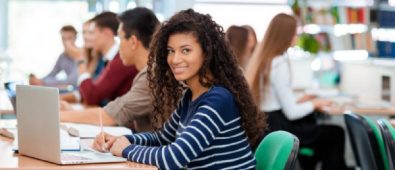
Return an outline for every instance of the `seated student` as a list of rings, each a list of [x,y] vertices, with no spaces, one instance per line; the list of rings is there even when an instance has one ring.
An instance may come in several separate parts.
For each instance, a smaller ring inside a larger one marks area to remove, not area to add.
[[[322,107],[330,105],[331,102],[323,99],[313,99],[309,96],[302,97],[300,100],[296,100],[292,90],[290,68],[288,56],[286,52],[289,47],[295,44],[296,38],[297,21],[294,17],[286,14],[278,14],[272,20],[265,34],[263,42],[258,48],[259,51],[251,59],[246,71],[246,76],[248,81],[252,88],[252,93],[255,94],[255,100],[259,102],[261,110],[268,114],[268,127],[269,131],[283,130],[291,132],[299,138],[301,147],[307,147],[314,150],[314,155],[311,157],[299,157],[302,168],[307,170],[314,169],[318,161],[322,161],[322,170],[341,170],[346,168],[344,157],[344,148],[345,138],[343,128],[332,125],[318,125],[312,112],[316,109],[320,110]]]
[[[156,116],[155,121],[162,119],[169,107],[177,107],[161,130],[154,132],[150,132],[118,137],[116,138],[106,134],[99,134],[94,143],[94,147],[99,150],[108,149],[115,155],[124,157],[131,161],[154,165],[161,169],[199,168],[210,169],[228,168],[233,169],[255,169],[256,162],[251,146],[255,145],[259,134],[264,125],[263,114],[259,114],[249,91],[241,70],[236,59],[226,42],[222,27],[212,20],[210,16],[197,13],[190,9],[178,13],[165,22],[155,36],[151,48],[148,64],[148,81],[154,97],[153,105]],[[107,143],[104,144],[100,136],[105,135]],[[101,146],[108,146],[102,149]]]
[[[246,68],[245,67],[248,61],[249,57],[247,53],[247,46],[248,38],[249,34],[247,28],[242,27],[233,25],[229,27],[226,32],[226,37],[238,60],[242,68]]]
[[[83,53],[86,63],[85,62],[81,62],[79,63],[79,67],[84,67],[81,69],[86,69],[91,75],[92,78],[95,79],[99,76],[101,72],[104,68],[104,64],[105,62],[100,54],[93,49],[93,42],[94,44],[93,37],[93,25],[91,20],[87,20],[83,25],[83,41],[84,39]]]
[[[242,27],[246,28],[248,31],[248,38],[246,48],[246,52],[247,60],[248,62],[251,57],[255,49],[255,46],[256,48],[258,42],[257,39],[255,31],[252,26],[248,25],[243,25]],[[246,66],[248,63],[247,61]]]
[[[35,75],[31,74],[29,78],[29,83],[32,85],[36,85],[53,86],[60,87],[70,85],[76,86],[78,77],[77,61],[82,59],[81,51],[75,44],[77,32],[73,26],[67,25],[61,28],[60,32],[64,48],[64,52],[61,53],[57,60],[55,65],[50,73],[42,79],[38,79]],[[66,72],[67,78],[63,80],[57,78],[57,75],[62,71]]]
[[[118,34],[120,38],[120,55],[124,65],[135,65],[139,71],[138,75],[134,78],[132,87],[127,93],[111,102],[107,104],[104,108],[93,108],[82,111],[65,111],[61,112],[61,121],[84,123],[98,124],[98,115],[99,109],[103,110],[99,113],[103,113],[103,124],[106,125],[117,125],[116,124],[129,127],[135,131],[139,132],[152,130],[150,118],[151,118],[152,106],[152,102],[148,85],[147,74],[147,65],[149,50],[149,44],[155,31],[159,26],[159,22],[154,13],[148,9],[144,8],[133,8],[135,9],[125,11],[118,17],[120,21],[120,25],[118,30]]]
[[[104,69],[97,79],[92,79],[90,74],[86,69],[80,67],[80,75],[78,80],[79,84],[79,91],[72,93],[61,95],[61,99],[70,102],[81,102],[86,105],[97,105],[102,106],[119,96],[125,94],[131,87],[133,78],[135,77],[138,72],[134,66],[124,66],[118,53],[119,47],[114,38],[116,36],[118,27],[118,21],[115,13],[109,12],[104,12],[92,18],[93,30],[93,38],[94,44],[93,46],[94,50],[104,55],[104,57],[108,62]]]

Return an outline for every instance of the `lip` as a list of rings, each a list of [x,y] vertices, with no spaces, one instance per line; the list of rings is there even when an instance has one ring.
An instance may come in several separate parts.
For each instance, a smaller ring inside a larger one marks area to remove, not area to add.
[[[174,74],[181,74],[186,71],[187,67],[172,67],[172,70]]]

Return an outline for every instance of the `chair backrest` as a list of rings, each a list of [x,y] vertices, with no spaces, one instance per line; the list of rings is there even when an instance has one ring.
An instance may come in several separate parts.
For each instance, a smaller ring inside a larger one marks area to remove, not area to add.
[[[266,170],[279,169],[290,170],[294,169],[299,147],[299,141],[297,137],[290,133],[283,131],[276,131],[267,135],[260,143],[255,153],[257,161],[257,165],[256,170]]]
[[[379,160],[376,160],[377,164],[382,164],[382,165],[385,169],[386,170],[390,170],[390,166],[389,166],[387,154],[383,138],[381,131],[380,133],[380,129],[378,125],[378,124],[368,117],[367,116],[363,116],[363,117],[367,122],[370,127],[373,131],[376,141],[377,142],[380,154]]]
[[[347,113],[344,115],[346,124],[350,138],[352,148],[357,164],[362,170],[383,170],[384,166],[381,159],[381,155],[379,149],[377,141],[372,128],[370,127],[368,123],[362,116],[352,113]]]
[[[378,123],[383,137],[386,150],[386,153],[388,158],[388,162],[391,170],[394,170],[395,168],[395,130],[389,122],[385,119],[381,119],[377,121]]]

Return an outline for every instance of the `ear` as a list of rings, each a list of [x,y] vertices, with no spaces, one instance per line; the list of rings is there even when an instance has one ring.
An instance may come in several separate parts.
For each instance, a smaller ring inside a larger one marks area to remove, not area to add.
[[[135,35],[131,35],[131,36],[128,40],[128,42],[132,49],[137,49],[139,47],[140,43],[140,42],[136,36]]]
[[[103,28],[102,29],[102,30],[106,35],[111,36],[116,36],[110,28],[105,27]]]

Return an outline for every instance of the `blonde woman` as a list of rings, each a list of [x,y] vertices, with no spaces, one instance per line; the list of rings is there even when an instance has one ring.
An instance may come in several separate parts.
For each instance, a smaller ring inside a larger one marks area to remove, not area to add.
[[[321,161],[323,170],[335,169],[339,170],[346,169],[344,158],[344,133],[343,129],[337,126],[329,125],[317,125],[313,111],[318,110],[325,106],[330,105],[330,101],[314,98],[310,96],[305,96],[297,100],[293,93],[291,83],[291,76],[288,56],[286,52],[289,47],[295,44],[296,38],[297,20],[292,16],[283,13],[275,16],[269,26],[262,43],[258,47],[248,65],[246,72],[246,77],[254,95],[254,99],[259,105],[260,109],[268,115],[269,132],[279,130],[283,130],[288,131],[296,135],[299,139],[302,147],[308,147],[314,150],[314,155],[311,157],[299,157],[301,165],[304,169],[315,169],[315,165]]]

